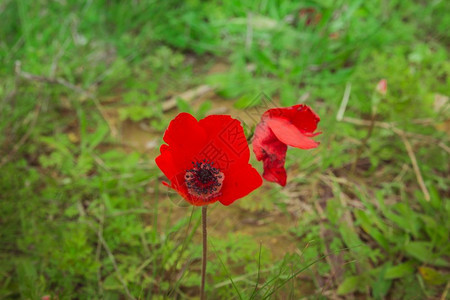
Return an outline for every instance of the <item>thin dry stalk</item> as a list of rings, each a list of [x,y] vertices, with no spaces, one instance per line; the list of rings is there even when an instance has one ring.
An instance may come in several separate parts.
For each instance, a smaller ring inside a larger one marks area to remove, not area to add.
[[[432,137],[416,133],[404,131],[398,128],[392,123],[375,121],[374,126],[377,127],[391,130],[398,134],[399,132],[403,133],[406,137],[410,137],[418,139],[424,140],[430,143],[436,144],[449,154],[450,154],[450,148],[441,141]],[[358,119],[349,117],[343,117],[342,121],[353,124],[357,125],[366,126],[371,126],[371,121]]]
[[[434,139],[429,137],[413,133],[409,133],[402,130],[394,126],[393,124],[385,122],[376,122],[373,124],[377,127],[383,128],[391,130],[399,136],[404,144],[411,162],[419,185],[424,195],[426,201],[430,201],[430,195],[428,190],[425,184],[417,162],[417,160],[411,145],[406,136],[410,136],[424,138],[431,140],[436,144],[449,153],[450,153],[450,149],[440,141]],[[370,121],[357,119],[345,117],[346,118],[341,119],[346,122],[359,125],[369,126],[373,123]]]
[[[425,184],[418,165],[416,157],[414,153],[411,145],[408,140],[404,135],[403,133],[399,132],[397,132],[404,144],[411,161],[417,180],[422,191],[424,195],[426,201],[430,202],[430,195],[428,190]]]

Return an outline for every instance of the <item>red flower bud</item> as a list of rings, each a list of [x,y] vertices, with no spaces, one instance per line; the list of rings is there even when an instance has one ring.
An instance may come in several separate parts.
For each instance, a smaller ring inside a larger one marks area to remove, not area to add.
[[[387,92],[387,80],[385,79],[383,79],[379,81],[376,87],[376,91],[382,95],[385,96]]]

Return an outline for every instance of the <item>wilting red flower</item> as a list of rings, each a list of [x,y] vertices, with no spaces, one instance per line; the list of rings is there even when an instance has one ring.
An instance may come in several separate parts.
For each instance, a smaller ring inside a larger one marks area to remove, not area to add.
[[[385,96],[387,92],[387,80],[385,79],[381,79],[378,83],[376,87],[376,91],[382,95]]]
[[[320,118],[308,106],[301,104],[290,107],[270,109],[263,114],[261,121],[257,126],[255,130],[253,142],[253,150],[258,160],[264,162],[264,172],[263,176],[266,180],[278,183],[283,187],[286,183],[286,172],[284,166],[287,146],[290,146],[302,149],[311,149],[316,147],[320,144],[310,138],[321,133],[314,133]]]
[[[164,182],[163,183],[175,190],[190,203],[196,206],[202,206],[219,201],[224,205],[228,205],[240,198],[245,196],[262,184],[261,176],[249,163],[249,148],[240,122],[227,115],[212,115],[198,121],[191,115],[187,113],[180,113],[170,124],[164,135],[163,139],[167,144],[163,144],[160,149],[161,155],[156,158],[155,162],[170,181],[170,185]]]

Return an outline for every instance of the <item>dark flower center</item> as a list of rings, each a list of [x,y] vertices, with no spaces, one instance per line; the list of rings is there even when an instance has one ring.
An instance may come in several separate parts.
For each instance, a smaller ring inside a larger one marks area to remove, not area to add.
[[[198,179],[201,183],[205,184],[216,180],[215,173],[212,169],[201,169],[196,172],[196,174]]]
[[[192,162],[193,168],[186,170],[185,179],[188,191],[192,195],[202,199],[206,201],[221,195],[220,190],[222,187],[222,183],[224,179],[224,174],[217,168],[213,166],[214,162],[204,160],[201,162]]]

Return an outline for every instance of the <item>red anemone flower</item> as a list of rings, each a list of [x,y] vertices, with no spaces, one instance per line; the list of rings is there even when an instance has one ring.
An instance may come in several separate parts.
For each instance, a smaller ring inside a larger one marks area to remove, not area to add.
[[[319,116],[312,111],[308,106],[301,104],[290,107],[270,109],[263,114],[261,121],[257,126],[255,130],[253,142],[253,150],[258,160],[264,162],[264,172],[263,176],[266,180],[280,184],[282,186],[286,186],[286,172],[284,166],[287,146],[290,146],[302,149],[310,149],[315,148],[320,144],[311,139],[311,138],[321,133],[314,133],[320,120]]]
[[[187,113],[180,113],[170,124],[164,135],[163,140],[168,144],[163,144],[160,149],[161,155],[156,158],[156,163],[171,183],[162,182],[167,186],[175,190],[191,204],[197,206],[202,206],[219,201],[224,205],[229,205],[238,199],[245,196],[262,184],[261,176],[249,163],[250,154],[248,144],[241,123],[227,115],[212,115],[198,121],[191,115]]]

